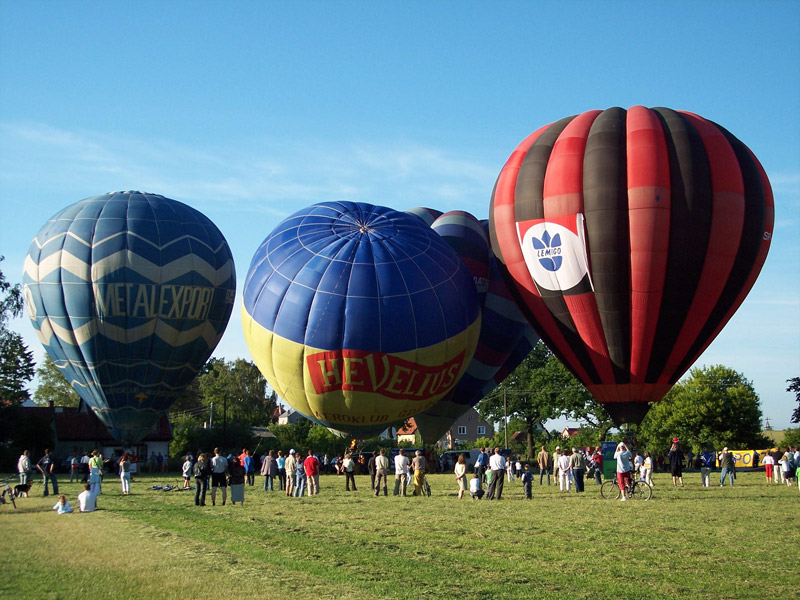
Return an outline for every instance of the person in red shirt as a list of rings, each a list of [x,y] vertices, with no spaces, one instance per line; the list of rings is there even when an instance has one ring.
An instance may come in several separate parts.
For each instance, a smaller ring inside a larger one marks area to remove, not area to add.
[[[313,455],[313,450],[309,448],[307,457],[303,463],[303,467],[306,477],[306,481],[308,486],[309,496],[316,496],[319,492],[319,460]]]

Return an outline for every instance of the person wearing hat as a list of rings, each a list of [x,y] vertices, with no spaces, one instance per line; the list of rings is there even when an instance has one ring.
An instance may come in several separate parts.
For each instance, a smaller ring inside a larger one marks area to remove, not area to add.
[[[416,450],[414,459],[412,461],[412,465],[414,470],[413,481],[414,488],[413,495],[416,496],[423,496],[423,484],[425,477],[425,473],[427,469],[427,461],[421,450]]]
[[[685,457],[677,437],[674,437],[668,456],[673,483],[673,487],[677,487],[678,480],[680,482],[680,487],[684,487],[682,476],[682,470]]]
[[[286,495],[289,497],[293,496],[296,472],[298,467],[294,449],[290,449],[289,454],[286,459],[284,464],[286,472]]]

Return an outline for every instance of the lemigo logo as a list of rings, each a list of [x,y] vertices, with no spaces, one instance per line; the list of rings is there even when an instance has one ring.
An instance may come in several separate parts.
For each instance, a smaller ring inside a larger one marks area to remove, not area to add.
[[[524,259],[534,281],[539,288],[554,291],[565,291],[577,285],[588,273],[585,244],[583,236],[583,222],[582,215],[576,215],[576,225],[577,233],[570,228],[557,223],[543,221],[534,224],[525,230],[522,223],[518,224],[522,240],[522,247]]]

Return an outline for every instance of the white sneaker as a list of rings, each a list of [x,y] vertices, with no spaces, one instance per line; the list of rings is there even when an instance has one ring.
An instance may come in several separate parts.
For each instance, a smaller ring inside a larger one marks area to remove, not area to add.
[[[626,497],[622,497],[620,501],[626,501],[627,499]]]

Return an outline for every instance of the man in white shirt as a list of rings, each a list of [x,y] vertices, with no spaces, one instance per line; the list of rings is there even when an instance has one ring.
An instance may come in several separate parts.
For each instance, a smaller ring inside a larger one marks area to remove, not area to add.
[[[558,463],[558,474],[560,490],[562,492],[569,492],[571,488],[571,476],[570,457],[565,449],[564,453],[559,456]]]
[[[401,486],[402,486],[402,495],[406,497],[407,481],[407,477],[409,470],[409,460],[404,454],[404,450],[400,448],[398,455],[394,458],[395,468],[395,481],[394,494],[395,496],[399,495]]]
[[[212,489],[211,493],[212,501],[212,505],[215,505],[216,492],[218,487],[222,487],[222,505],[226,505],[227,493],[227,481],[226,477],[228,470],[228,462],[226,458],[221,455],[219,448],[214,448],[215,455],[211,461],[211,467]]]
[[[78,497],[80,512],[92,512],[96,510],[96,506],[97,496],[91,492],[91,485],[88,483],[84,485],[84,491],[79,494]]]
[[[498,500],[501,499],[504,483],[504,474],[506,466],[505,458],[501,455],[499,447],[496,447],[492,455],[489,460],[489,466],[491,474],[490,484],[487,488],[486,498],[489,500],[495,499],[495,495]]]

